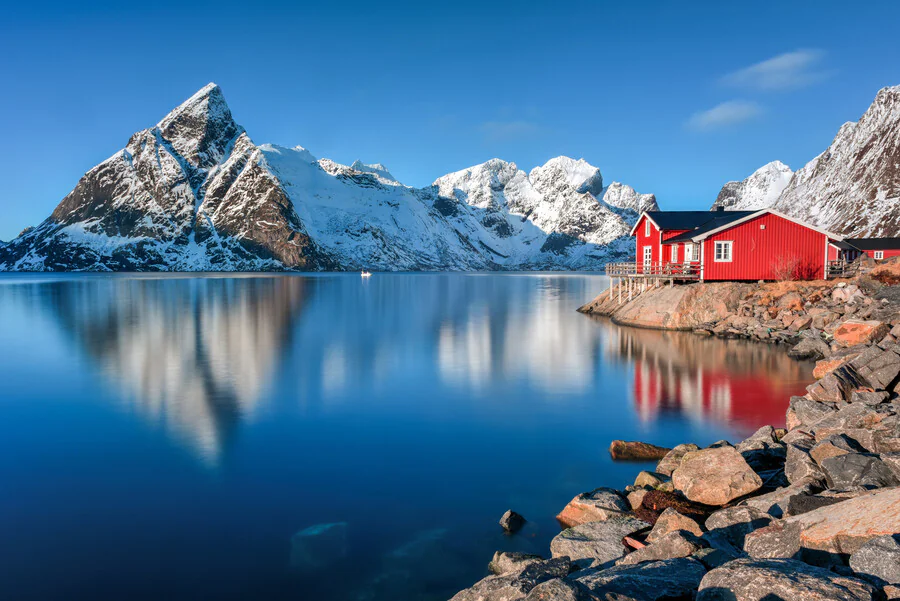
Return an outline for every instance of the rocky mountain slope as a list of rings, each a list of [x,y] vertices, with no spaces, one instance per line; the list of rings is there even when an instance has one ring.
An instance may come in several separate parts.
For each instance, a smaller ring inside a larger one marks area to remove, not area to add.
[[[834,232],[857,237],[881,237],[900,236],[900,86],[881,89],[872,104],[858,122],[849,122],[842,126],[828,149],[792,175],[787,166],[777,161],[764,166],[742,182],[728,182],[722,189],[713,207],[720,206],[733,210],[771,207]]]
[[[843,125],[827,150],[797,172],[774,206],[778,209],[836,232],[856,236],[900,236],[900,86],[881,89],[872,104],[858,122]]]
[[[432,186],[419,189],[400,184],[383,165],[355,162],[349,166],[314,157],[307,149],[255,144],[234,120],[218,85],[208,84],[153,127],[132,135],[125,148],[88,172],[45,221],[0,248],[0,270],[124,270],[147,271],[266,270],[591,269],[633,253],[628,233],[642,207],[655,207],[655,199],[616,182],[604,189],[601,171],[582,160],[558,157],[526,174],[513,164],[497,159],[439,178]]]
[[[732,181],[725,184],[719,194],[711,209],[722,207],[727,210],[752,210],[772,207],[791,180],[793,173],[788,166],[779,161],[774,161],[762,167],[742,181]]]

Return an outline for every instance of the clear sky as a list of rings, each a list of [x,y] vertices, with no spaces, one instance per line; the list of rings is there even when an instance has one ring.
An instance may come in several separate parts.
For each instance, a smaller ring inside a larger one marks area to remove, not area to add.
[[[4,136],[0,172],[0,240],[44,219],[85,171],[123,147],[132,133],[149,126],[211,80],[221,86],[236,118],[255,142],[307,147],[314,155],[341,161],[383,162],[405,184],[421,186],[444,174],[499,156],[527,170],[559,154],[583,158],[600,168],[607,182],[617,180],[656,194],[663,209],[706,209],[726,180],[744,178],[761,165],[778,158],[796,169],[825,149],[843,122],[858,119],[881,87],[900,84],[900,48],[894,27],[900,20],[899,2],[555,2],[533,7],[524,2],[417,3],[364,2],[120,2],[22,2],[4,8],[0,26],[0,124]]]

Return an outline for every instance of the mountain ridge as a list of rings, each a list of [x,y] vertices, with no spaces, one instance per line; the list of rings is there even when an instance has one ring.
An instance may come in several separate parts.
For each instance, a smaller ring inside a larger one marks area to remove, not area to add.
[[[345,270],[599,269],[607,261],[623,258],[631,253],[628,231],[637,214],[627,203],[644,202],[653,195],[639,195],[630,188],[618,200],[623,207],[608,204],[594,194],[606,195],[600,170],[581,159],[557,157],[527,173],[500,159],[438,178],[432,186],[418,189],[403,185],[381,164],[356,161],[349,166],[317,157],[301,146],[287,148],[269,144],[257,145],[234,119],[220,87],[210,82],[153,125],[132,135],[125,147],[87,172],[45,221],[0,248],[0,270],[196,271]]]

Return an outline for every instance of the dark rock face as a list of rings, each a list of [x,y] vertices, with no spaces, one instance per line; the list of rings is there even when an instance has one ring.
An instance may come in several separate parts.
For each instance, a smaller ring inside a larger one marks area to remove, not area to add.
[[[705,524],[707,530],[712,533],[720,534],[738,549],[743,549],[745,536],[753,531],[770,525],[773,521],[772,516],[756,508],[748,506],[737,506],[719,510],[709,516]]]
[[[705,575],[700,585],[697,601],[774,601],[778,599],[789,601],[869,601],[874,599],[875,589],[867,583],[853,578],[844,577],[823,569],[810,566],[798,561],[771,559],[767,560],[739,559],[711,571]]]
[[[736,449],[753,469],[758,473],[763,470],[782,469],[786,458],[786,447],[776,435],[775,429],[771,426],[764,426],[750,437],[737,445]]]
[[[900,535],[894,534],[871,539],[850,556],[850,567],[861,577],[882,586],[886,584],[900,584]]]
[[[557,558],[531,564],[521,571],[500,575],[489,576],[477,583],[472,587],[456,594],[451,601],[513,601],[525,598],[535,587],[544,582],[564,577],[569,573],[571,566],[568,558]]]
[[[602,522],[589,522],[563,531],[553,539],[550,546],[553,558],[566,557],[585,566],[606,567],[613,565],[615,561],[625,556],[627,550],[623,543],[623,538],[649,528],[650,524],[631,517],[620,517],[616,516]]]
[[[512,552],[504,552],[498,551],[494,555],[492,560],[488,566],[490,572],[496,575],[518,572],[533,564],[545,561],[540,555]]]
[[[580,583],[586,586],[596,599],[612,601],[673,601],[693,599],[706,570],[702,563],[692,558],[680,558],[671,560],[648,562],[633,566],[617,566],[604,570],[584,570],[571,575]]]
[[[708,546],[706,542],[691,532],[679,530],[668,533],[648,545],[634,551],[618,561],[616,565],[634,565],[645,562],[665,560],[685,557],[689,557],[699,550]]]
[[[859,453],[848,453],[824,459],[821,464],[826,476],[829,488],[836,489],[845,489],[857,486],[869,488],[879,488],[900,485],[900,480],[894,475],[893,471],[876,456]]]
[[[595,601],[588,588],[578,582],[574,581],[559,579],[553,579],[539,584],[531,590],[525,598],[528,601]]]

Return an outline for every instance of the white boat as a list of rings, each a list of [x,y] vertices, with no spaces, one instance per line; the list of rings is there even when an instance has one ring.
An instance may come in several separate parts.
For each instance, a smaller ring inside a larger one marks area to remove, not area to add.
[[[361,277],[366,278],[371,276],[372,274],[369,272],[365,270],[364,269],[361,273]]]

